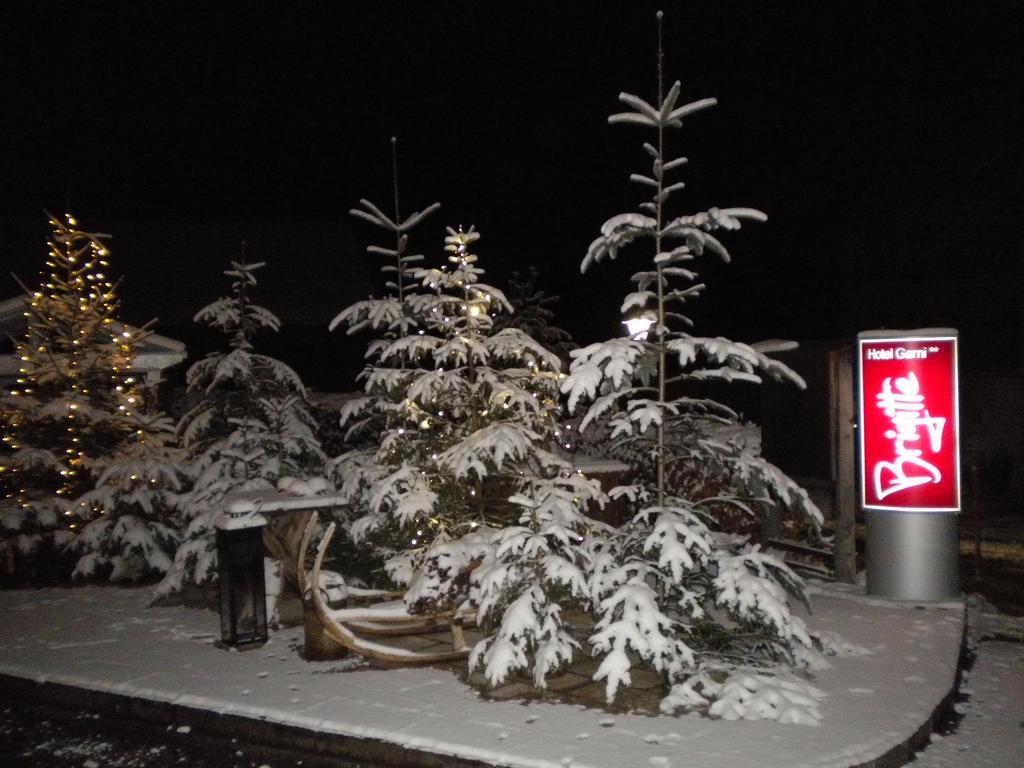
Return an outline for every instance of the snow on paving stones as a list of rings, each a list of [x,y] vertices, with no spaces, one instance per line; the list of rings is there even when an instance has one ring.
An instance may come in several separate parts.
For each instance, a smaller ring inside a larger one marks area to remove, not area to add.
[[[302,643],[301,627],[275,632],[265,647],[244,653],[224,651],[211,643],[218,621],[213,612],[181,608],[146,608],[151,595],[145,590],[85,587],[74,589],[1,592],[0,672],[235,714],[327,732],[385,740],[407,747],[524,768],[654,766],[683,766],[699,750],[706,768],[732,768],[756,763],[761,768],[820,768],[858,765],[906,741],[952,688],[962,631],[963,604],[955,603],[923,609],[865,597],[857,588],[815,585],[810,628],[827,630],[841,650],[810,682],[824,695],[815,701],[823,727],[666,716],[617,715],[568,705],[487,701],[458,681],[450,671],[430,668],[374,670],[355,659],[307,663],[297,655]],[[999,663],[1019,665],[1020,657],[1009,655]]]
[[[972,597],[969,630],[970,643],[976,654],[976,661],[964,678],[960,691],[968,700],[956,703],[957,712],[964,717],[954,732],[948,736],[933,735],[932,743],[918,755],[915,765],[921,768],[1002,768],[1019,763],[1024,752],[1024,631],[1024,617],[1011,617],[1000,614],[991,606]]]

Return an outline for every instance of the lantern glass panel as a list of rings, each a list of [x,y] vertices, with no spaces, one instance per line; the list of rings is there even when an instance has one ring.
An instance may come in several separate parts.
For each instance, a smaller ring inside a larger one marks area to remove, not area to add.
[[[267,639],[266,600],[262,530],[261,526],[229,530],[217,529],[218,567],[222,642],[227,645],[240,648],[261,646]]]

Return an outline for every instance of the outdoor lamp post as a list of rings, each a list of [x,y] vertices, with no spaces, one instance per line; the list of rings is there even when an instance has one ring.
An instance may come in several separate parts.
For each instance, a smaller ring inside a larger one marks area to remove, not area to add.
[[[650,329],[654,322],[654,319],[648,316],[640,316],[627,319],[621,322],[627,328],[627,334],[632,340],[642,341],[646,340]]]
[[[235,511],[229,506],[216,523],[216,540],[218,560],[219,598],[222,643],[226,646],[244,649],[259,647],[268,640],[264,567],[263,527],[268,523],[256,510]]]

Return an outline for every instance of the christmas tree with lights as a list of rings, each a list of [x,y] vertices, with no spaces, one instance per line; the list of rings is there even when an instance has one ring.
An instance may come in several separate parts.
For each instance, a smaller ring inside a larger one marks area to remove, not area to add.
[[[643,321],[628,336],[590,345],[574,352],[570,375],[563,385],[571,412],[587,402],[582,429],[602,428],[609,450],[634,464],[637,480],[609,491],[632,506],[632,519],[612,536],[591,541],[596,551],[588,577],[597,622],[589,646],[601,662],[594,679],[604,680],[609,702],[630,679],[630,668],[637,659],[662,674],[670,690],[662,709],[706,707],[724,690],[720,684],[736,671],[780,662],[797,663],[813,642],[802,621],[790,610],[790,600],[807,601],[800,578],[780,559],[769,554],[748,538],[722,528],[721,516],[739,514],[755,519],[773,509],[783,509],[817,528],[822,517],[803,491],[774,466],[720,437],[722,428],[739,422],[736,412],[700,394],[705,382],[760,382],[763,375],[804,385],[797,375],[765,354],[779,344],[751,345],[692,335],[683,308],[705,290],[695,268],[707,256],[730,260],[719,234],[738,230],[743,223],[765,221],[765,214],[749,208],[713,208],[693,214],[672,215],[669,207],[685,185],[673,177],[687,160],[667,153],[668,136],[692,115],[716,104],[713,98],[680,105],[678,81],[665,90],[659,38],[657,100],[652,104],[629,93],[619,95],[627,110],[609,117],[609,123],[646,128],[654,137],[642,146],[650,161],[649,169],[629,177],[651,194],[638,211],[619,214],[605,222],[582,263],[583,272],[639,242],[649,245],[649,262],[631,278],[634,286],[620,308],[629,321]]]
[[[353,518],[361,516],[370,504],[369,493],[381,467],[376,461],[380,434],[389,427],[389,414],[394,405],[401,402],[420,365],[405,353],[396,353],[383,360],[380,353],[398,337],[416,333],[425,325],[412,298],[422,290],[415,275],[424,255],[411,251],[410,236],[415,228],[441,206],[436,202],[403,217],[400,206],[397,148],[397,138],[391,137],[393,213],[390,217],[378,206],[366,199],[360,200],[360,207],[349,210],[352,216],[383,231],[388,239],[387,245],[369,244],[365,250],[375,260],[380,259],[383,282],[383,295],[358,301],[342,310],[330,323],[329,331],[345,328],[347,336],[364,332],[373,335],[365,352],[365,366],[358,379],[364,384],[362,395],[348,400],[341,410],[339,422],[347,449],[329,462],[329,474],[341,492],[347,497],[349,514],[339,521],[346,531]],[[352,547],[350,537],[342,545],[349,560],[371,569],[365,576],[375,581],[381,574],[371,572],[379,567],[380,559],[362,547]],[[387,548],[390,552],[403,545],[397,535]]]
[[[0,475],[4,495],[0,517],[0,532],[28,558],[42,545],[61,549],[70,543],[81,526],[107,511],[83,495],[93,487],[94,478],[102,474],[111,459],[137,431],[135,420],[144,398],[131,371],[134,345],[146,334],[117,322],[117,286],[111,277],[106,235],[82,231],[71,214],[62,219],[50,215],[47,267],[36,290],[26,290],[26,331],[15,347],[21,366],[16,384],[5,392],[2,400],[4,453]]]
[[[397,154],[397,138],[391,137],[394,204],[394,215],[390,217],[368,199],[360,199],[360,207],[351,209],[349,214],[388,233],[394,242],[385,246],[370,244],[366,250],[371,257],[383,259],[380,270],[384,278],[384,295],[359,301],[342,310],[329,324],[330,332],[344,326],[348,335],[369,331],[378,336],[369,343],[365,356],[366,366],[359,379],[366,381],[365,394],[347,403],[341,413],[341,425],[346,428],[346,442],[357,444],[361,441],[368,443],[361,448],[375,448],[375,437],[384,426],[383,411],[385,404],[403,396],[407,378],[403,373],[409,362],[405,355],[396,355],[387,361],[380,360],[380,352],[397,337],[410,334],[421,326],[423,320],[417,316],[410,299],[421,289],[415,273],[424,256],[410,251],[409,236],[413,229],[441,206],[437,201],[403,218],[400,212]],[[361,460],[352,453],[334,462],[338,465]]]
[[[426,290],[407,299],[419,326],[380,344],[377,359],[384,364],[402,358],[403,396],[382,403],[387,426],[371,461],[348,467],[347,487],[366,488],[364,513],[349,528],[354,540],[374,542],[388,553],[385,568],[392,580],[406,588],[405,602],[411,612],[445,611],[467,602],[478,606],[486,634],[470,660],[495,683],[525,669],[541,687],[549,673],[568,661],[578,644],[561,622],[563,604],[586,602],[582,541],[586,531],[603,528],[584,514],[588,504],[605,501],[597,484],[582,477],[556,452],[560,413],[558,387],[562,374],[558,357],[518,328],[494,329],[494,314],[512,309],[502,291],[481,281],[483,273],[471,249],[479,233],[449,229],[445,242],[448,263],[441,268],[416,270],[415,276]],[[381,376],[392,378],[396,368],[380,368]],[[367,386],[372,386],[377,370],[368,375]]]
[[[255,351],[254,336],[262,330],[278,331],[281,322],[271,311],[252,302],[251,292],[257,285],[256,271],[265,264],[246,262],[244,245],[241,258],[224,273],[232,279],[231,293],[200,309],[194,319],[224,333],[229,338],[229,350],[214,352],[194,364],[187,373],[188,391],[200,401],[179,420],[178,433],[194,482],[184,504],[185,530],[172,567],[157,589],[160,596],[177,593],[187,586],[208,584],[217,577],[214,525],[227,493],[274,488],[282,478],[322,475],[324,458],[317,439],[314,420],[306,399],[306,390],[297,372],[281,361]]]

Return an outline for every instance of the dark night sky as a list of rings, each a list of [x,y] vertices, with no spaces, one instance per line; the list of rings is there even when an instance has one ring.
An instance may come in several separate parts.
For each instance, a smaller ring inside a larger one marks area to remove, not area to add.
[[[718,96],[720,107],[692,118],[673,146],[691,159],[677,213],[721,205],[761,207],[770,222],[729,239],[734,264],[706,266],[709,290],[695,314],[701,332],[747,340],[776,336],[804,339],[845,336],[872,327],[954,326],[963,329],[965,355],[991,366],[1021,366],[1021,207],[1023,203],[1024,10],[1020,2],[900,2],[807,3],[696,1],[659,3],[280,2],[274,12],[228,3],[5,3],[0,13],[2,112],[0,116],[0,216],[10,269],[31,280],[41,262],[47,228],[39,210],[71,207],[88,227],[113,232],[115,265],[125,276],[125,309],[136,322],[154,314],[175,324],[224,291],[218,273],[253,227],[274,243],[261,299],[287,321],[324,323],[353,298],[353,268],[362,277],[368,228],[350,223],[347,211],[361,197],[389,201],[390,135],[399,136],[403,201],[407,211],[440,199],[444,209],[420,230],[416,246],[430,256],[439,253],[443,225],[474,224],[481,230],[480,261],[498,283],[513,268],[538,265],[545,289],[562,295],[563,323],[585,342],[615,329],[619,299],[637,260],[578,277],[578,264],[603,220],[638,203],[641,190],[626,181],[630,172],[646,170],[642,130],[606,124],[621,89],[651,99],[655,86],[655,9],[666,10],[666,74],[682,80],[684,100]],[[993,342],[982,331],[1000,329]]]

